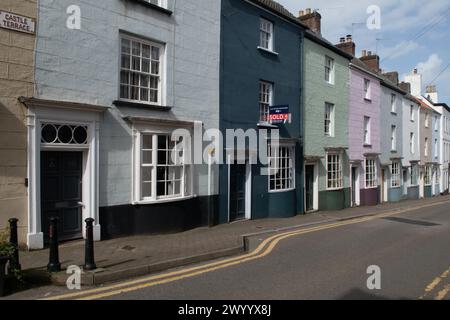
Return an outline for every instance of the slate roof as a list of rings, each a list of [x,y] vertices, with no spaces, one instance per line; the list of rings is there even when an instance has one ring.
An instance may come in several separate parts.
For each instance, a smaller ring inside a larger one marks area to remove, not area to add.
[[[344,51],[333,44],[328,40],[321,35],[314,32],[310,30],[305,30],[304,35],[305,33],[305,37],[321,45],[326,47],[336,53],[350,60],[352,59],[352,55]]]
[[[277,2],[273,0],[247,0],[262,7],[290,21],[291,22],[296,24],[306,29],[308,29],[308,27],[302,23],[287,9],[284,6]]]
[[[282,5],[279,3],[275,1],[271,0],[250,0],[276,12],[281,15],[291,19],[296,19],[296,17],[288,10]]]

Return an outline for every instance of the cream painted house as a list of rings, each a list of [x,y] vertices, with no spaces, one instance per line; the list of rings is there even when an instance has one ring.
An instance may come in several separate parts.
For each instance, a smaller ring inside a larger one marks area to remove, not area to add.
[[[37,0],[31,0],[27,1],[0,1],[0,8],[0,232],[8,227],[8,220],[13,217],[19,218],[19,242],[22,244],[26,243],[27,228],[28,224],[27,209],[27,123],[25,106],[18,101],[19,96],[34,96],[34,85],[35,27],[37,11]]]

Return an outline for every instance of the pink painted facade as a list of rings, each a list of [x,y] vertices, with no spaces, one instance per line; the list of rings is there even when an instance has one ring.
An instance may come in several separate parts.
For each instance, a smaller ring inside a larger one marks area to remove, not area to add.
[[[351,161],[360,160],[364,160],[367,153],[381,153],[380,134],[380,114],[381,106],[380,102],[381,88],[379,79],[352,67],[350,70],[350,83],[349,106],[349,157]],[[370,117],[371,121],[370,130],[371,141],[369,146],[364,146],[364,117]],[[365,78],[370,81],[370,101],[365,99],[364,82]]]
[[[380,168],[379,155],[381,152],[381,146],[380,139],[382,127],[380,123],[381,101],[381,89],[380,80],[372,73],[363,67],[352,64],[350,68],[349,101],[349,114],[348,118],[349,138],[349,148],[348,153],[350,162],[351,182],[352,193],[351,196],[352,206],[367,205],[375,205],[379,203],[379,190]],[[371,159],[375,160],[376,166],[376,177],[373,186],[368,187],[366,183],[366,159]],[[369,143],[365,143],[365,117],[370,118],[369,133]],[[366,95],[365,87],[366,80],[369,80],[368,91]],[[356,63],[362,64],[361,60]]]

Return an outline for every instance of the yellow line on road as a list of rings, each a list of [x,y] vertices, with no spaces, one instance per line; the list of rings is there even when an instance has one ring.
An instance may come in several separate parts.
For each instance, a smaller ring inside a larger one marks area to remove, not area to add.
[[[444,288],[443,290],[442,290],[436,295],[435,300],[442,300],[446,297],[450,290],[450,284],[447,284]]]
[[[42,300],[59,300],[77,298],[84,300],[100,299],[138,290],[154,286],[168,283],[210,272],[265,257],[270,254],[280,241],[292,237],[309,233],[365,222],[381,218],[400,214],[446,203],[450,203],[450,201],[445,201],[426,205],[419,207],[405,209],[376,215],[368,217],[357,218],[352,220],[334,223],[292,231],[274,235],[264,240],[253,252],[236,257],[222,260],[202,265],[148,277],[136,280],[84,291],[62,295],[47,298]]]
[[[439,276],[434,279],[426,288],[425,290],[425,294],[420,297],[419,296],[419,300],[422,300],[426,298],[430,293],[436,289],[439,284],[447,278],[450,274],[450,268],[445,271]],[[446,292],[445,293],[445,289],[437,293],[436,300],[442,300],[445,297],[448,292],[448,288]],[[438,297],[442,297],[443,298],[439,299],[438,298]]]

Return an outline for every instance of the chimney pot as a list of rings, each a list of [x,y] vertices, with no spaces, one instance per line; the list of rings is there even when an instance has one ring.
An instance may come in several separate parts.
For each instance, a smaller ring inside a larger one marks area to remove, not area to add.
[[[367,54],[367,51],[366,50],[362,50],[362,55],[364,58]]]
[[[418,69],[416,67],[413,71],[414,74],[417,74],[418,73]]]
[[[341,37],[340,39],[340,43],[345,43],[345,37]]]
[[[304,14],[299,17],[299,20],[304,24],[309,27],[309,29],[315,33],[320,35],[321,33],[321,17],[320,13],[315,10],[312,12],[311,8],[307,8]],[[303,12],[303,9],[302,11],[299,12]]]
[[[303,16],[304,14],[304,10],[300,10],[299,13],[299,17]]]

